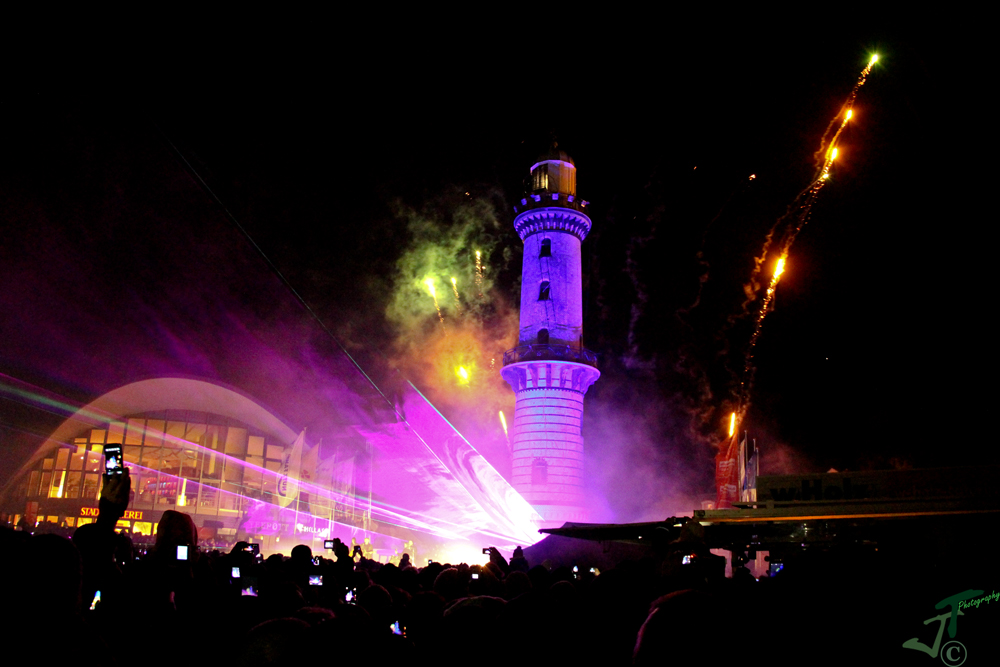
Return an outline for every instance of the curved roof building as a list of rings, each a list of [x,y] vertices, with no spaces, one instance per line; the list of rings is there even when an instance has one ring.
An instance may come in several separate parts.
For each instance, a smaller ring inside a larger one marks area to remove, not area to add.
[[[399,420],[373,428],[362,425],[348,428],[331,443],[310,443],[304,431],[300,435],[262,405],[234,389],[195,379],[162,378],[135,382],[105,394],[73,413],[45,440],[4,489],[4,510],[19,521],[22,515],[35,524],[47,522],[74,527],[93,520],[96,514],[105,445],[120,444],[132,478],[132,500],[122,527],[148,536],[165,509],[191,513],[205,538],[230,542],[240,539],[261,543],[265,552],[281,550],[281,538],[321,549],[324,538],[370,537],[374,546],[391,551],[412,540],[426,549],[436,544],[526,544],[537,540],[538,515],[412,386],[398,405]]]

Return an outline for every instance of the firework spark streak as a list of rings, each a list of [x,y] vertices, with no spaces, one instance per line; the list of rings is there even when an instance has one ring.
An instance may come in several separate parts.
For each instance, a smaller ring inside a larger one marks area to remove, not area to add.
[[[447,331],[445,328],[444,318],[436,296],[436,291],[434,287],[434,282],[433,278],[426,278],[423,283],[427,286],[429,292],[433,299],[442,329],[447,336]]]
[[[771,305],[780,276],[784,273],[786,258],[787,254],[783,254],[778,260],[768,288],[755,321],[754,328],[748,347],[740,390],[739,413],[739,420],[741,421],[749,405],[749,391],[751,387],[755,368],[753,364],[754,350],[762,329],[765,318]]]
[[[461,312],[461,306],[459,294],[457,287],[457,281],[455,277],[451,277],[451,282],[453,287],[453,291],[455,299],[456,312]]]
[[[505,417],[502,409],[499,414],[500,421],[507,440],[508,446],[510,446],[509,436],[508,429]]]
[[[754,372],[753,359],[755,346],[761,332],[764,320],[773,300],[776,287],[785,266],[785,262],[798,234],[808,222],[812,207],[815,203],[819,193],[828,180],[831,168],[838,155],[837,143],[844,129],[853,116],[853,107],[859,90],[864,83],[878,59],[878,55],[873,55],[838,113],[830,122],[820,141],[820,147],[814,155],[817,171],[811,183],[797,195],[782,217],[778,219],[767,234],[760,256],[755,257],[755,264],[747,290],[747,299],[745,307],[755,298],[758,287],[756,281],[768,253],[776,231],[784,224],[778,247],[778,260],[768,288],[756,316],[754,328],[747,350],[743,375],[740,385],[739,406],[739,418],[741,422],[749,403],[749,392],[752,386]]]
[[[476,253],[476,282],[478,298],[483,298],[482,288],[483,282],[483,267],[481,259],[481,251],[477,250]]]

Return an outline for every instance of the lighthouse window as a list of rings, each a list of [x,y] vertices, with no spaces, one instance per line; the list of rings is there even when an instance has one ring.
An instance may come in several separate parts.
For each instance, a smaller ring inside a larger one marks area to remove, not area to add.
[[[549,333],[547,329],[539,329],[537,336],[537,343],[545,345],[549,344]]]
[[[548,182],[547,165],[542,165],[533,172],[533,191],[548,189]]]
[[[549,300],[550,296],[550,285],[549,281],[541,281],[540,288],[538,300],[541,301],[545,300]]]
[[[551,257],[551,239],[546,238],[542,240],[541,245],[539,256],[540,258],[547,257]]]
[[[532,468],[532,485],[542,485],[547,484],[547,464],[545,460],[540,458],[538,458],[533,461]]]

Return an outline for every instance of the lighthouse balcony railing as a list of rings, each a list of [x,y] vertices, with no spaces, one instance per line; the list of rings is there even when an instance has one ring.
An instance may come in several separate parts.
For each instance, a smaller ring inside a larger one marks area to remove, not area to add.
[[[503,356],[503,366],[520,362],[533,361],[567,361],[585,364],[596,367],[598,361],[597,354],[587,349],[565,345],[539,344],[529,344],[516,347],[505,352]]]

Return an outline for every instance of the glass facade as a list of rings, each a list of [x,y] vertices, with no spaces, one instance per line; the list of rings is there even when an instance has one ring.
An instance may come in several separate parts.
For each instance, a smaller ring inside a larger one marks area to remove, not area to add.
[[[184,411],[166,411],[132,416],[85,431],[68,443],[48,453],[23,476],[12,499],[23,507],[25,501],[39,503],[38,520],[72,528],[94,520],[92,516],[83,516],[97,506],[102,480],[104,445],[122,444],[124,458],[132,477],[132,499],[130,505],[135,522],[123,520],[121,527],[129,527],[134,533],[150,535],[163,510],[179,510],[192,515],[199,527],[210,525],[222,535],[235,535],[248,500],[267,498],[275,491],[273,475],[265,476],[262,471],[279,469],[286,445],[240,422],[213,414]]]

